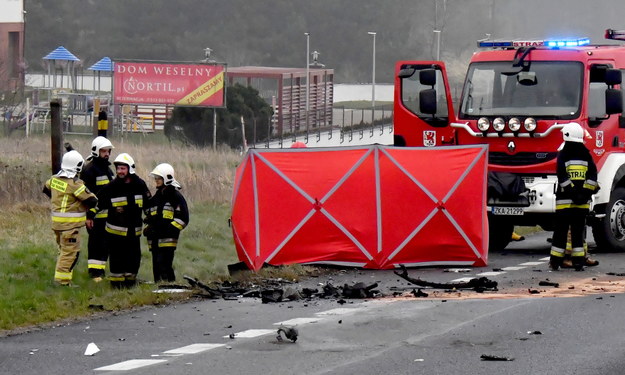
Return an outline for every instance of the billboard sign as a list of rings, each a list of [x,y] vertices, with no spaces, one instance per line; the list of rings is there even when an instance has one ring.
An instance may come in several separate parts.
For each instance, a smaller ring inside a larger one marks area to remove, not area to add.
[[[0,9],[3,9],[0,13],[0,23],[24,23],[24,0],[0,0]]]
[[[114,101],[119,104],[164,104],[184,106],[219,107],[225,107],[225,79],[226,69],[224,64],[180,63],[163,63],[135,62],[114,62]]]

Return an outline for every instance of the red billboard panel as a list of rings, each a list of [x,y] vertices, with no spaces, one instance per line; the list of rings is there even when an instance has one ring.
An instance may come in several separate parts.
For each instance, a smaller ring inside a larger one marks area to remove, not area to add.
[[[217,64],[151,63],[143,62],[114,62],[114,102],[121,104],[165,104],[186,106],[225,107],[225,65]]]

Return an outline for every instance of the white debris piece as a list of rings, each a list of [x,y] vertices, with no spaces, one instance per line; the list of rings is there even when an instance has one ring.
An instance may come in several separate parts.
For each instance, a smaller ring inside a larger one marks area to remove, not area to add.
[[[85,351],[84,355],[87,356],[92,356],[99,352],[100,350],[95,343],[89,343]]]

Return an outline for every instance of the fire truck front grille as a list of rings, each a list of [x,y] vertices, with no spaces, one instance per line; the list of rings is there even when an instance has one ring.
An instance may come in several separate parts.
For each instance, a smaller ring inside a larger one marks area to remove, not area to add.
[[[514,166],[540,164],[557,158],[557,152],[542,153],[530,152],[521,152],[511,155],[501,152],[489,152],[489,162],[490,164]]]

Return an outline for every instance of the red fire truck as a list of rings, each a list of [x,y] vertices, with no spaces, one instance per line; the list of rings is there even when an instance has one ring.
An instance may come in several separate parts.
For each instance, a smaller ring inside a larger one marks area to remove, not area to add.
[[[555,210],[556,170],[557,149],[562,142],[561,129],[565,123],[578,122],[588,131],[586,145],[592,153],[599,171],[598,179],[601,189],[594,197],[589,222],[597,245],[604,250],[625,251],[625,120],[623,112],[622,76],[625,72],[625,45],[591,45],[588,38],[559,40],[483,40],[478,42],[481,51],[474,54],[470,62],[456,113],[452,99],[445,64],[439,61],[401,61],[396,64],[394,118],[395,146],[428,146],[487,144],[489,148],[489,182],[488,197],[490,250],[503,249],[510,240],[514,226],[540,226],[547,230],[552,230]],[[606,39],[625,40],[625,31],[606,30]],[[497,183],[507,187],[502,195]]]

